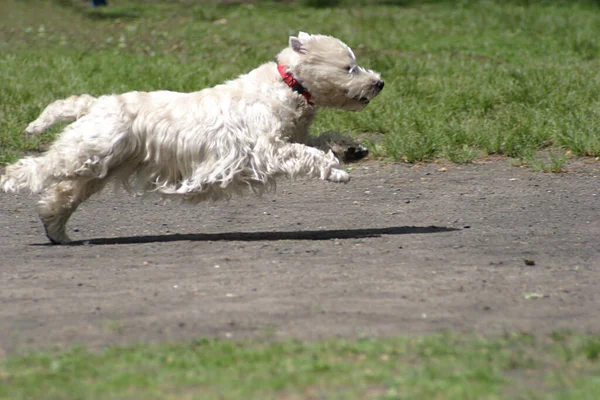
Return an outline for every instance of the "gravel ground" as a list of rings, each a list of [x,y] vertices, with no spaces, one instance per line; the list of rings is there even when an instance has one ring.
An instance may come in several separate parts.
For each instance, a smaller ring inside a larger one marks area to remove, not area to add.
[[[274,194],[236,198],[230,201],[193,206],[176,203],[163,204],[154,198],[136,198],[108,190],[82,205],[69,224],[74,246],[49,246],[35,212],[35,197],[0,193],[0,354],[80,343],[95,348],[117,343],[174,341],[207,336],[233,338],[253,337],[266,339],[417,335],[447,330],[493,334],[516,330],[540,333],[561,329],[590,333],[600,332],[600,291],[600,161],[573,160],[564,174],[539,173],[511,166],[506,159],[490,159],[467,165],[407,165],[371,161],[355,164],[350,184],[341,185],[317,181],[281,181]]]

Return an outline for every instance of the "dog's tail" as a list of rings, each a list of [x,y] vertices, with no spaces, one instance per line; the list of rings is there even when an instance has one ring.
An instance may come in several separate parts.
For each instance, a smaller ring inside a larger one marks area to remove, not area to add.
[[[0,176],[0,187],[4,192],[13,193],[17,193],[23,190],[28,190],[34,193],[38,193],[43,189],[45,179],[40,179],[38,172],[41,166],[38,159],[31,157],[27,157],[14,164],[7,166],[4,175]]]
[[[39,193],[53,181],[54,172],[48,167],[57,163],[54,152],[49,152],[44,155],[37,157],[28,157],[6,167],[4,174],[0,176],[0,189],[6,192],[18,192],[22,190],[27,190],[35,193]],[[86,94],[79,96],[72,96],[66,99],[56,101],[47,106],[38,118],[34,121],[30,123],[26,129],[26,134],[35,134],[44,132],[49,128],[61,122],[72,122],[87,114],[97,99],[92,96]]]
[[[7,166],[4,175],[0,176],[0,188],[4,191],[10,193],[17,193],[23,189],[27,189],[33,192],[40,191],[42,186],[36,182],[36,172],[38,169],[38,163],[32,158],[25,158],[12,165]]]
[[[47,152],[41,155],[32,157],[25,157],[12,164],[8,165],[0,177],[0,190],[9,193],[17,193],[24,191],[35,193],[40,193],[57,182],[80,176],[85,172],[84,167],[88,167],[88,164],[93,164],[94,160],[90,160],[82,166],[78,159],[69,163],[65,158],[65,153],[69,150],[50,148]],[[79,165],[81,170],[76,170]]]
[[[58,100],[47,106],[37,119],[29,124],[24,132],[29,135],[41,133],[53,126],[59,123],[66,122],[72,122],[87,114],[92,105],[96,102],[97,98],[86,94],[78,96],[72,96],[63,100]]]

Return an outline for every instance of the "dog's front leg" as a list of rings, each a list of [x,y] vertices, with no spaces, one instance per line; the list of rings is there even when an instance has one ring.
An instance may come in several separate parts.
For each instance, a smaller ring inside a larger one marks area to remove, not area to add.
[[[334,182],[341,182],[346,183],[351,179],[347,172],[337,168],[339,161],[331,151],[326,153],[318,149],[297,143],[288,143],[276,150],[273,168],[276,173],[282,173],[292,178],[299,176],[306,176],[310,178],[317,178]]]

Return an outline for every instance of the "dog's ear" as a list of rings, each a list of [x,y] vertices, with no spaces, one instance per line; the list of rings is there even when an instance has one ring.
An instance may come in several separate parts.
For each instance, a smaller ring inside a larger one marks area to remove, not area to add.
[[[306,49],[303,45],[303,41],[302,37],[298,37],[290,36],[289,41],[289,47],[291,48],[296,52],[301,54],[305,54],[306,53]],[[299,36],[302,36],[303,32],[302,33],[301,31]]]
[[[298,38],[302,41],[304,42],[310,39],[311,37],[311,35],[307,33],[300,31],[298,35]]]

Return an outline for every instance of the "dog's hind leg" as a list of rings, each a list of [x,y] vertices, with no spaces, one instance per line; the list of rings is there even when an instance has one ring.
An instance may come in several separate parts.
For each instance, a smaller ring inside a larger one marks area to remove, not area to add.
[[[38,212],[44,226],[47,236],[53,244],[63,244],[71,242],[66,232],[66,225],[69,219],[79,204],[104,187],[107,180],[78,178],[80,179],[67,180],[54,184],[42,192],[42,197],[38,204]]]
[[[127,144],[116,142],[111,150],[107,149],[100,151],[101,155],[89,155],[93,152],[88,148],[88,159],[78,168],[68,174],[64,174],[60,180],[55,177],[56,181],[46,187],[42,192],[42,197],[38,204],[38,212],[46,231],[47,236],[53,243],[58,244],[68,243],[70,239],[66,233],[66,225],[68,220],[80,203],[86,200],[93,194],[101,190],[114,173],[118,174],[123,159],[127,159],[131,152],[126,150]],[[83,158],[83,153],[77,155]],[[94,146],[88,143],[89,146]]]
[[[72,96],[63,100],[58,100],[48,105],[36,120],[30,123],[24,132],[29,135],[41,133],[53,126],[62,122],[72,122],[87,114],[91,106],[96,102],[96,98],[86,94],[78,96]]]
[[[27,180],[12,173],[5,186],[20,188],[38,189],[43,194],[38,206],[38,211],[44,225],[48,238],[54,243],[67,243],[69,239],[65,229],[68,220],[79,204],[101,189],[114,173],[118,173],[125,160],[131,164],[136,148],[136,142],[129,133],[128,122],[115,113],[106,112],[100,116],[93,116],[89,114],[66,129],[45,155],[32,160],[37,168],[23,166],[27,171],[20,175],[36,175],[32,185]],[[131,169],[136,165],[130,165]]]

